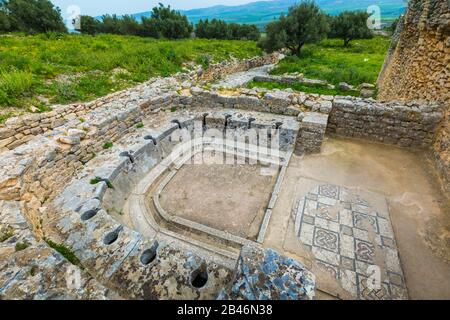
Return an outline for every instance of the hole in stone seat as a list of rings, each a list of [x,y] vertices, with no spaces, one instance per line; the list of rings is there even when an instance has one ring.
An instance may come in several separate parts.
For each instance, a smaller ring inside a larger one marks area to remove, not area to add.
[[[203,288],[206,284],[208,280],[208,278],[207,267],[205,263],[202,263],[202,265],[192,273],[191,278],[191,282],[192,286],[198,289]]]
[[[176,119],[175,119],[170,122],[176,124],[177,124],[179,129],[183,129],[182,128],[180,121]]]
[[[91,209],[93,210],[89,210],[85,212],[81,215],[81,220],[84,221],[90,220],[92,218],[98,213],[99,209]]]
[[[206,118],[209,114],[208,113],[204,113],[203,116],[203,124],[202,122],[203,127],[206,127]]]
[[[251,128],[252,121],[253,123],[256,119],[252,117],[248,119],[248,129],[252,129]]]
[[[128,157],[131,163],[134,163],[134,158],[129,151],[123,151],[125,152],[122,152],[118,155],[121,157]]]
[[[119,228],[107,234],[104,239],[104,244],[106,245],[110,245],[117,241],[119,234],[121,230]]]
[[[225,118],[224,129],[227,129],[227,127],[228,129],[229,119],[233,116],[228,114],[224,116],[226,117]]]
[[[280,129],[283,124],[283,122],[276,122],[275,125],[275,127],[277,130]]]
[[[151,263],[156,259],[157,253],[157,249],[159,245],[158,242],[154,242],[156,243],[149,249],[145,250],[142,254],[140,258],[140,260],[143,265],[147,265]]]
[[[148,135],[143,138],[146,140],[152,140],[153,144],[156,145],[157,145],[157,141],[153,136],[149,135]]]

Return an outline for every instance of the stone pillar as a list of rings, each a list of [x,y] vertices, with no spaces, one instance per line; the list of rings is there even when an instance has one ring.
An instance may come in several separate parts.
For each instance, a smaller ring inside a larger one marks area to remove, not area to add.
[[[309,112],[300,117],[302,122],[301,123],[299,132],[298,137],[296,142],[295,153],[297,155],[320,153],[326,130],[328,121],[328,116],[329,115],[315,112]]]

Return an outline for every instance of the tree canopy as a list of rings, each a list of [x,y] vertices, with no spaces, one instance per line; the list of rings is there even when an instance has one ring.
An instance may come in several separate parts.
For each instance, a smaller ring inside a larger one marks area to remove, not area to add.
[[[172,10],[170,6],[166,7],[160,3],[158,7],[153,8],[151,16],[152,24],[156,29],[157,38],[162,37],[170,39],[178,39],[185,38],[189,37],[193,30],[193,26],[189,22],[186,16],[175,10]]]
[[[329,30],[329,26],[327,17],[314,2],[315,1],[303,1],[299,4],[294,6],[289,9],[287,16],[283,15],[278,20],[267,25],[266,29],[267,37],[259,43],[260,47],[270,52],[278,50],[282,48],[289,48],[293,54],[300,55],[302,47],[306,44],[318,42],[326,37]]]
[[[58,32],[67,32],[61,13],[59,8],[55,7],[49,0],[0,0],[0,31],[17,31],[29,33]]]
[[[341,13],[337,16],[331,18],[331,28],[329,36],[335,38],[341,38],[344,42],[344,46],[347,47],[353,39],[365,39],[372,38],[373,34],[367,25],[367,21],[369,17],[369,14],[362,12],[356,12],[346,11]]]
[[[234,23],[228,24],[224,21],[219,19],[214,19],[210,21],[208,19],[204,20],[200,20],[197,24],[195,30],[196,36],[200,38],[213,39],[243,40],[252,40],[257,41],[260,37],[260,32],[256,26],[257,25],[252,25],[240,24]]]
[[[170,6],[166,7],[160,3],[158,7],[153,8],[150,17],[142,17],[141,21],[137,21],[135,17],[130,15],[126,15],[119,17],[116,15],[104,15],[99,21],[92,17],[86,16],[81,16],[81,28],[80,32],[88,34],[106,33],[109,34],[129,35],[144,36],[158,38],[177,39],[188,38],[193,30],[193,26],[189,23],[188,18],[177,11],[171,9]]]

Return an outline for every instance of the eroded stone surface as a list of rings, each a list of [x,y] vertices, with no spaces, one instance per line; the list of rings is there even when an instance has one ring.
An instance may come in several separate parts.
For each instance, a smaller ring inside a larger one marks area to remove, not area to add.
[[[240,299],[249,300],[310,300],[314,298],[315,290],[315,284],[314,275],[307,270],[301,263],[292,259],[283,256],[271,249],[263,249],[259,247],[251,246],[245,246],[242,250],[241,255],[237,269],[237,275],[230,289],[221,293],[218,299],[229,299],[236,300]]]

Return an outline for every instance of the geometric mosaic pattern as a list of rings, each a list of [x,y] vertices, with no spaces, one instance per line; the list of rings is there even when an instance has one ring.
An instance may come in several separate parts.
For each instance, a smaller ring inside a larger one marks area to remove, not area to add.
[[[311,252],[319,266],[328,272],[339,281],[342,287],[358,299],[380,300],[407,299],[407,291],[391,224],[388,212],[378,212],[371,208],[370,204],[359,196],[342,187],[331,185],[320,185],[310,192],[298,202],[294,211],[295,231],[303,245]]]

